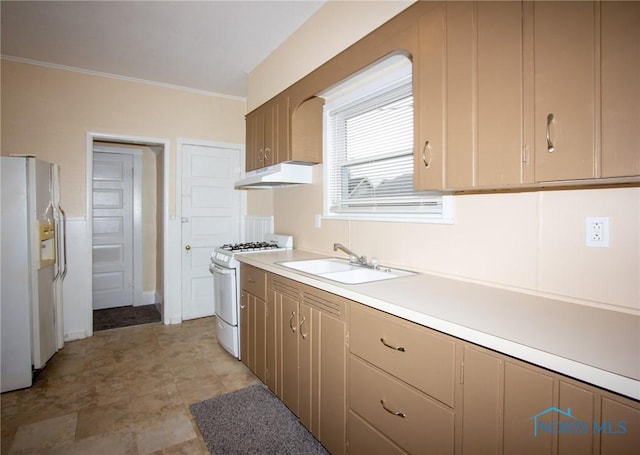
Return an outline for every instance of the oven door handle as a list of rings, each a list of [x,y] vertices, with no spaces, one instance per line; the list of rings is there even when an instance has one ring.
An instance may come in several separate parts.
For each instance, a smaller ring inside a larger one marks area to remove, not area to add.
[[[211,273],[218,273],[222,274],[227,275],[235,274],[235,269],[218,266],[217,264],[210,264],[209,269]]]

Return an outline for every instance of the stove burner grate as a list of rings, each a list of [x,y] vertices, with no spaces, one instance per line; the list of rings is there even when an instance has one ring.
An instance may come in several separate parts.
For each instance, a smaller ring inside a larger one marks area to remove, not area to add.
[[[221,248],[228,251],[235,252],[256,251],[276,249],[280,247],[276,243],[262,242],[244,242],[246,243],[226,244],[221,247]]]

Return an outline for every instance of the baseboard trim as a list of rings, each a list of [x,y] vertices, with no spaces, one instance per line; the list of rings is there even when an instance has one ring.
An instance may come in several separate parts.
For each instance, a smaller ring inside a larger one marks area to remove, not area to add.
[[[90,335],[88,335],[86,330],[79,330],[81,331],[76,331],[68,332],[64,334],[64,342],[77,340],[86,338]]]
[[[142,294],[142,301],[140,305],[133,305],[136,306],[156,304],[161,304],[162,302],[162,297],[159,292],[153,291],[144,291]]]

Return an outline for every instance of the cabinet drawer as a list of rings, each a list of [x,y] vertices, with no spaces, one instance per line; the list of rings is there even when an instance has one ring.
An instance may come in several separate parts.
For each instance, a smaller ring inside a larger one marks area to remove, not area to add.
[[[262,300],[266,300],[266,271],[248,265],[242,264],[240,273],[241,277],[241,283],[242,289],[258,298]]]
[[[444,454],[454,452],[454,412],[449,409],[352,355],[350,359],[350,406],[351,410],[373,425],[377,429],[405,450],[416,454],[433,453]],[[394,412],[404,415],[395,415]]]
[[[352,455],[401,455],[406,453],[399,448],[377,430],[353,412],[349,412],[349,453]]]
[[[376,310],[370,309],[358,304],[352,305],[350,351],[373,364],[451,407],[454,405],[455,360],[455,341],[445,336],[426,328]]]

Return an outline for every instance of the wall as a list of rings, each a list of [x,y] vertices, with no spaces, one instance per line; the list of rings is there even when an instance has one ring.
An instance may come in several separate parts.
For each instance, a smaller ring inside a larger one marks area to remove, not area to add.
[[[584,304],[637,313],[640,309],[640,188],[569,190],[499,194],[458,195],[454,197],[456,222],[452,225],[405,223],[355,222],[323,220],[321,228],[314,228],[314,215],[322,212],[322,165],[314,167],[314,185],[275,190],[271,194],[276,232],[293,234],[296,247],[331,254],[334,241],[344,243],[360,254],[378,257],[382,263],[413,268],[422,271],[541,295],[554,296]],[[322,7],[314,17],[250,74],[248,105],[254,106],[274,95],[280,87],[286,87],[300,78],[297,62],[302,61],[307,71],[321,65],[328,57],[325,48],[334,53],[345,48],[365,33],[361,30],[352,34],[344,25],[350,23],[344,14],[346,6],[330,1]],[[606,216],[610,218],[611,248],[589,248],[585,246],[585,220],[586,216]],[[350,2],[350,18],[366,18],[391,16],[386,4]],[[248,208],[264,207],[264,202],[254,203],[253,193],[249,193]],[[376,24],[373,20],[364,20],[365,24]],[[333,30],[330,35],[319,30]]]
[[[90,334],[90,309],[86,303],[91,301],[90,282],[91,265],[87,260],[91,243],[86,231],[86,175],[87,133],[94,133],[156,138],[166,142],[169,155],[169,196],[167,213],[172,217],[176,215],[175,184],[176,145],[178,138],[185,138],[239,144],[245,141],[244,118],[246,103],[244,99],[217,96],[54,68],[2,60],[1,73],[1,106],[2,154],[29,153],[61,165],[61,197],[69,218],[69,271],[65,283],[65,333],[67,339],[79,338]],[[155,282],[163,292],[171,323],[180,321],[179,281],[180,273],[180,244],[165,252],[167,264],[178,268]],[[173,218],[167,224],[168,231],[157,234],[160,239],[179,237],[180,223]],[[169,283],[167,276],[178,282]]]
[[[33,153],[40,158],[61,164],[62,194],[69,216],[84,216],[86,211],[85,173],[86,169],[86,132],[162,138],[171,140],[170,175],[175,176],[175,163],[176,138],[180,137],[232,143],[245,143],[244,118],[246,103],[242,99],[221,97],[52,68],[2,60],[2,154]],[[175,216],[175,177],[170,181],[170,214]]]

